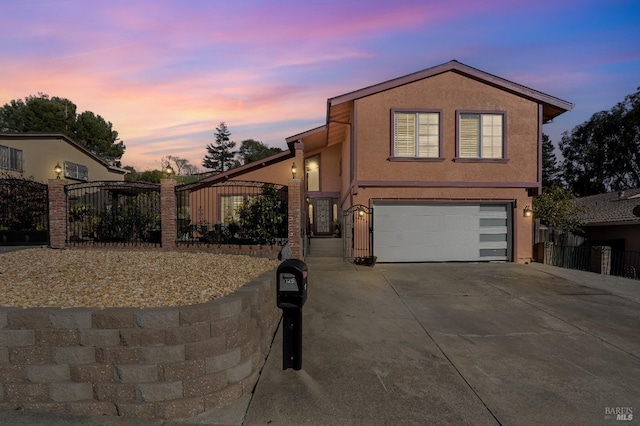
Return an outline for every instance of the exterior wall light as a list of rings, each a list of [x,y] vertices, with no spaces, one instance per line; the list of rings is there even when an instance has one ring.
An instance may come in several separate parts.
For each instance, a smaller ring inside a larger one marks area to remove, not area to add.
[[[296,177],[297,169],[297,167],[294,161],[291,167],[292,178],[295,179]]]
[[[365,214],[364,210],[358,210],[358,215],[361,220],[363,218]]]
[[[524,217],[531,217],[533,213],[533,211],[528,205],[524,207],[523,214]]]
[[[60,179],[60,175],[62,171],[62,167],[59,164],[59,162],[57,162],[55,168],[54,166],[54,171],[57,175],[57,179]]]

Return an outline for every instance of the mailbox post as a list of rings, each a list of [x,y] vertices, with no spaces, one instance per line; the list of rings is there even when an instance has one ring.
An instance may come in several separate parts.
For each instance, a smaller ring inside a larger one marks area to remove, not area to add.
[[[301,370],[302,360],[302,309],[307,297],[307,265],[302,261],[298,259],[289,259],[281,263],[277,270],[277,307],[283,310],[283,370],[290,368],[297,370]]]

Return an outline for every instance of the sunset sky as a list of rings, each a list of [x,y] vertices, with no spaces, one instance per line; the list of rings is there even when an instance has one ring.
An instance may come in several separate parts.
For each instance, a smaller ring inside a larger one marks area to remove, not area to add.
[[[160,158],[167,155],[184,157],[199,168],[218,123],[225,121],[236,142],[252,138],[284,149],[284,138],[324,124],[328,98],[454,60],[576,104],[574,109],[542,128],[557,145],[561,133],[583,122],[596,112],[610,108],[640,86],[640,1],[596,1],[440,0],[352,1],[348,0],[234,1],[182,0],[178,1],[0,0],[0,105],[40,92],[69,99],[78,105],[78,112],[89,110],[110,121],[127,147],[121,162],[141,170],[158,168]]]

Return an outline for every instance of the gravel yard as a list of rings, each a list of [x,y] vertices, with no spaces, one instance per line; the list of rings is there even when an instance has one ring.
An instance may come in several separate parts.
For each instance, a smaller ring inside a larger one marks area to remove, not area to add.
[[[95,307],[99,308],[116,307],[139,307],[178,306],[201,303],[226,295],[264,272],[274,269],[280,263],[276,260],[237,255],[147,251],[91,250],[56,250],[45,248],[34,248],[0,254],[0,306],[29,307]]]

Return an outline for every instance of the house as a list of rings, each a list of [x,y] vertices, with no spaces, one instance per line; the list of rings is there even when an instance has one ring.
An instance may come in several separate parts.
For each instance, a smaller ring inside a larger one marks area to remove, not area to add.
[[[541,147],[542,125],[572,108],[571,103],[451,60],[444,64],[328,99],[325,124],[287,138],[290,150],[251,165],[209,179],[255,179],[283,183],[291,177],[292,159],[300,161],[295,149],[303,149],[303,164],[296,164],[303,187],[307,230],[315,237],[331,236],[341,222],[345,248],[352,256],[376,256],[379,262],[472,261],[503,261],[526,262],[531,261],[533,241],[532,197],[541,192]]]
[[[623,191],[619,191],[583,197],[576,199],[576,205],[585,210],[582,216],[586,236],[592,246],[598,245],[611,247],[616,250],[640,252],[640,188],[634,188]]]
[[[45,183],[50,179],[61,178],[73,183],[109,180],[123,181],[126,170],[112,166],[63,134],[51,133],[0,133],[0,172],[5,172],[10,175],[32,177],[37,181]]]

